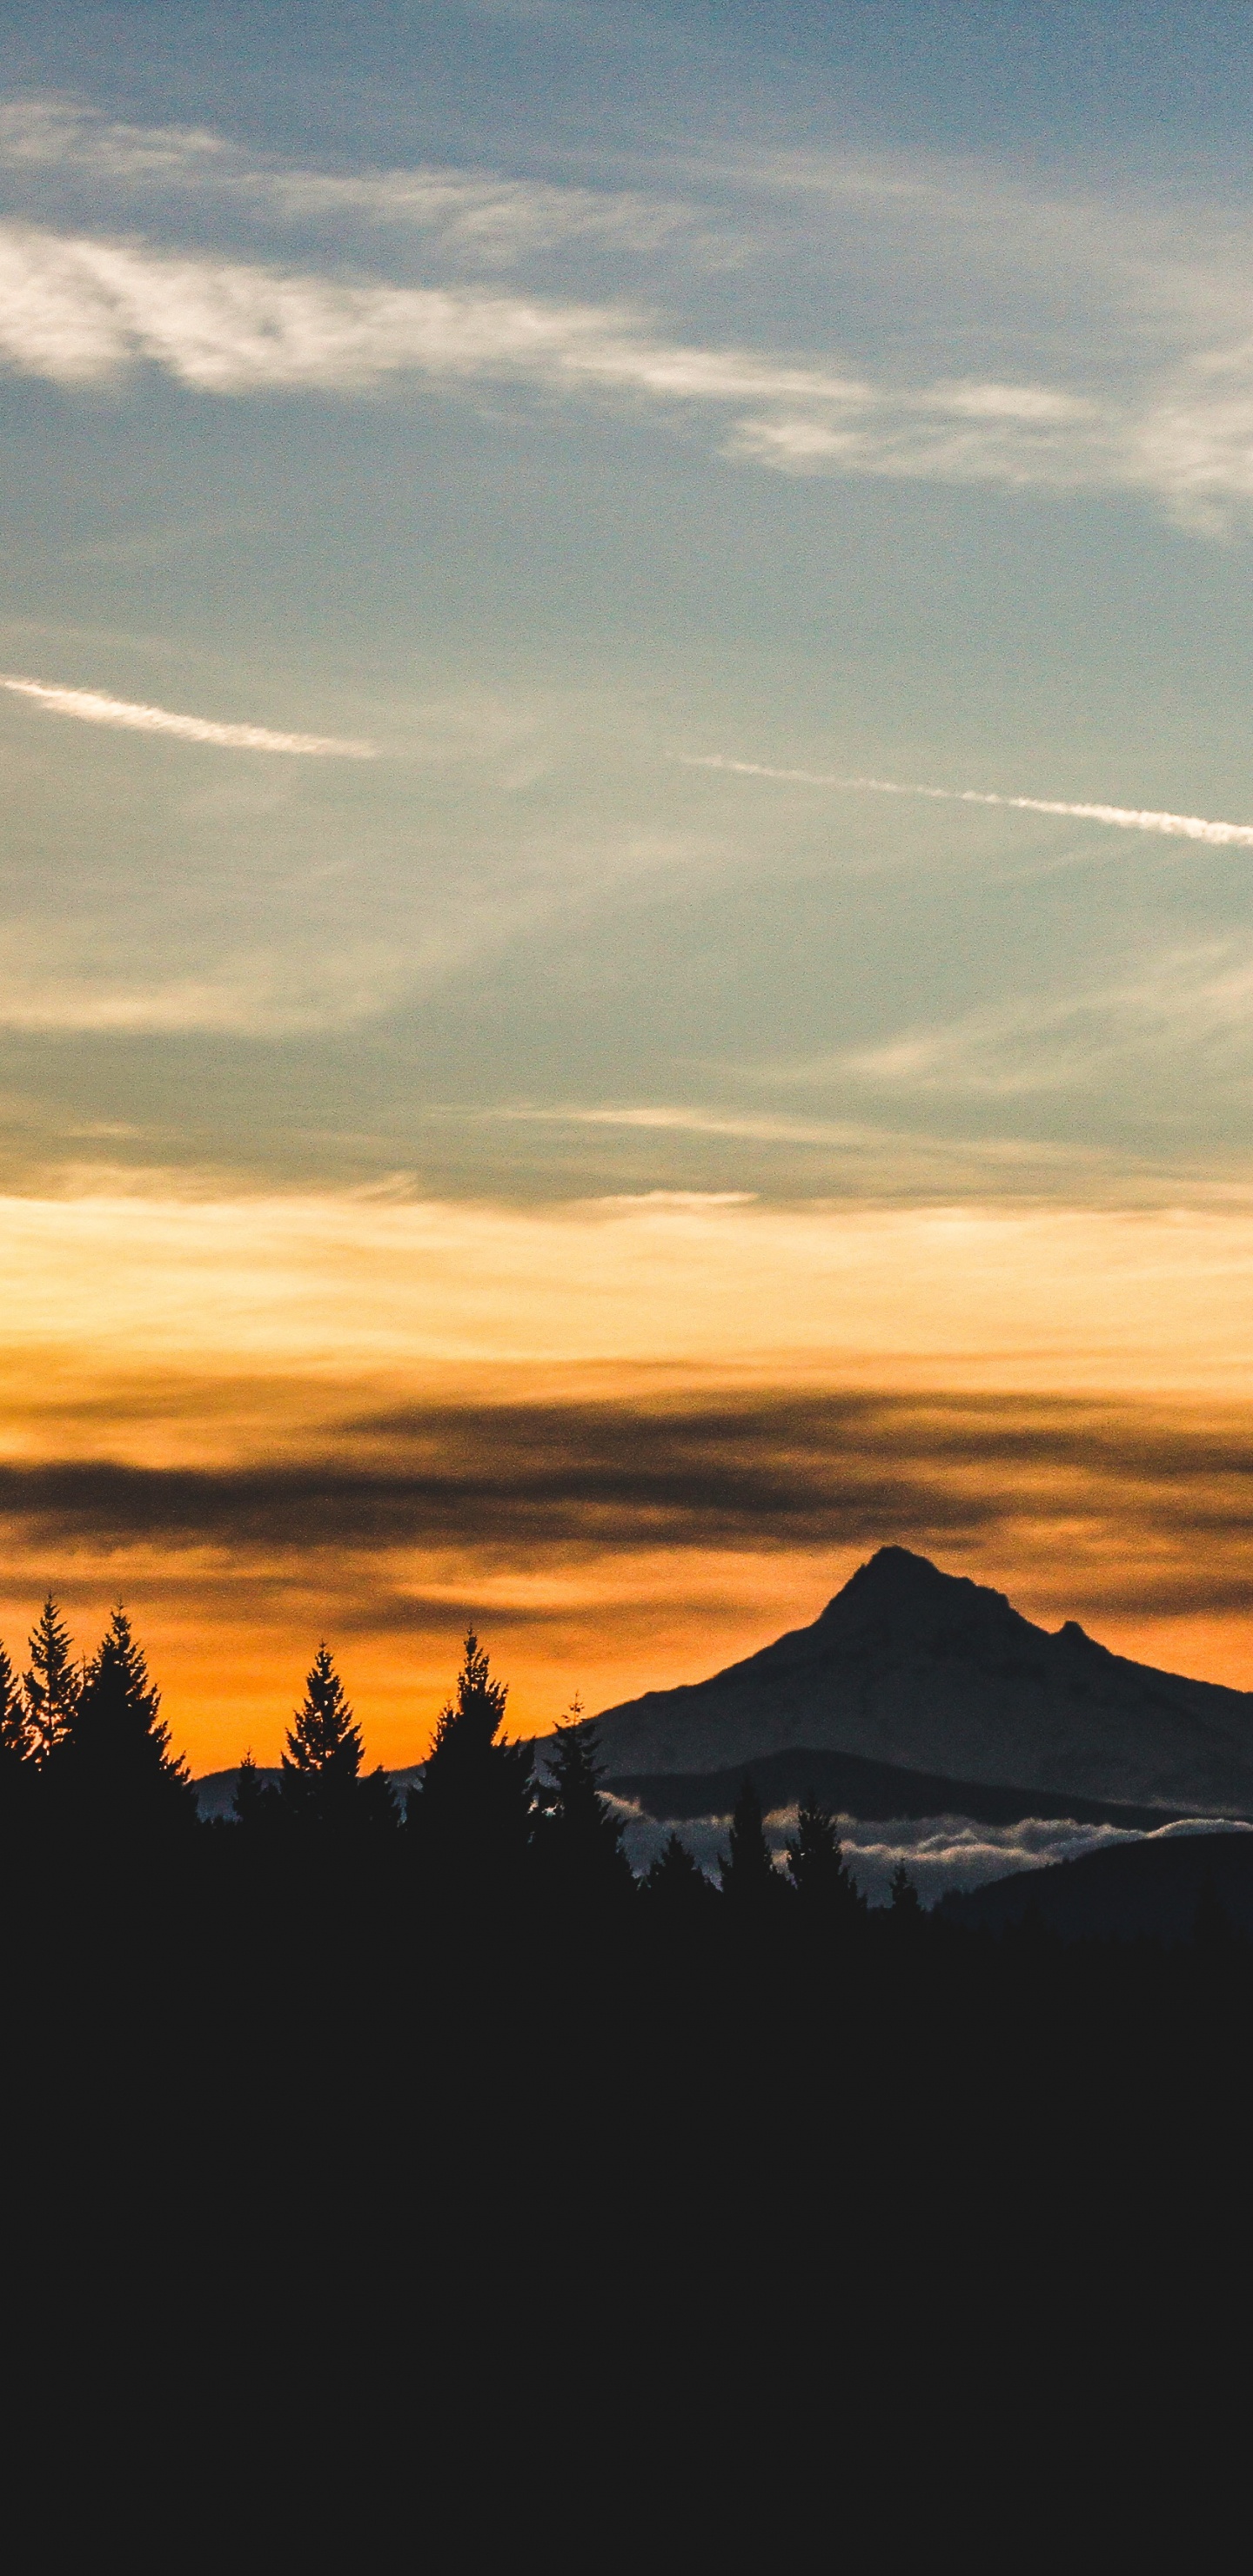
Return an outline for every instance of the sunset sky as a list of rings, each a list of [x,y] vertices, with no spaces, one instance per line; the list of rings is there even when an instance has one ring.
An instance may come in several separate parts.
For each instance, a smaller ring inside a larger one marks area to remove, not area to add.
[[[707,1672],[811,1617],[875,1544],[896,1539],[1145,1658],[1253,1688],[1253,184],[1253,18],[1242,0],[1189,6],[524,0],[20,6],[0,0],[0,395],[4,410],[0,672],[4,1639],[16,1663],[49,1584],[85,1647],[124,1598],[196,1771],[273,1758],[319,1636],[335,1649],[374,1760],[418,1760],[472,1620],[509,1680],[519,1729]]]

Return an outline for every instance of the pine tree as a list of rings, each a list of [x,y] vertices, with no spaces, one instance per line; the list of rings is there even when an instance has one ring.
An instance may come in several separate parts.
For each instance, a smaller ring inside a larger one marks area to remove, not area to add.
[[[56,1783],[86,1822],[107,1824],[112,1829],[190,1826],[197,1819],[196,1799],[184,1758],[170,1753],[170,1730],[160,1715],[160,1693],[151,1682],[143,1652],[135,1640],[126,1612],[118,1605],[98,1651],[84,1671],[73,1712],[50,1760]]]
[[[799,1804],[796,1835],[786,1844],[788,1878],[801,1903],[805,1919],[815,1926],[850,1924],[864,1913],[866,1908],[844,1859],[834,1818],[821,1804],[812,1789]]]
[[[31,1728],[21,1689],[6,1651],[0,1644],[0,1809],[7,1810],[31,1783],[33,1743]]]
[[[363,1741],[326,1642],[321,1643],[306,1681],[305,1697],[289,1731],[282,1760],[279,1786],[284,1812],[293,1818],[325,1825],[348,1822],[354,1815]]]
[[[507,1701],[507,1686],[493,1678],[488,1655],[470,1630],[453,1697],[441,1711],[420,1791],[410,1792],[406,1821],[423,1868],[446,1890],[458,1884],[477,1899],[515,1887],[529,1852],[533,1827],[532,1751],[528,1743],[509,1744],[499,1740]]]
[[[232,1803],[234,1820],[250,1833],[266,1821],[273,1795],[260,1776],[250,1747],[245,1753],[239,1767]]]
[[[61,1619],[54,1597],[49,1593],[29,1641],[30,1663],[22,1687],[34,1758],[39,1765],[46,1764],[67,1737],[77,1711],[82,1687],[82,1675],[74,1662],[70,1634]]]
[[[720,1870],[723,1894],[743,1919],[758,1919],[764,1912],[777,1910],[785,1886],[774,1867],[765,1835],[760,1800],[752,1778],[745,1777],[736,1804],[729,1832],[729,1848]]]
[[[907,1920],[919,1919],[921,1912],[920,1900],[917,1889],[910,1877],[905,1862],[900,1860],[894,1872],[890,1884],[890,1902],[893,1913]]]
[[[715,1890],[673,1827],[663,1848],[650,1865],[641,1886],[648,1913],[662,1923],[679,1929],[708,1919],[710,1906],[716,1907]]]
[[[619,1906],[634,1893],[634,1877],[622,1846],[624,1823],[599,1791],[603,1768],[598,1758],[595,1730],[582,1716],[581,1704],[576,1697],[566,1721],[558,1723],[554,1748],[549,1757],[550,1778],[538,1792],[539,1848],[548,1883],[583,1909]]]

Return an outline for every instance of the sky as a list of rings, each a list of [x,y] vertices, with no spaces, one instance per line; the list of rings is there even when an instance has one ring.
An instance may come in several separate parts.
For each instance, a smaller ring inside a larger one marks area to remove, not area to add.
[[[811,1617],[877,1543],[902,1541],[1143,1658],[1252,1687],[1253,1089],[1253,186],[1253,22],[1243,5],[625,5],[625,0],[309,6],[222,5],[0,4],[0,795],[1,1631],[14,1661],[49,1584],[85,1647],[124,1598],[196,1771],[275,1754],[318,1638],[334,1646],[374,1759],[418,1760],[472,1621],[509,1679],[518,1729],[709,1672]]]

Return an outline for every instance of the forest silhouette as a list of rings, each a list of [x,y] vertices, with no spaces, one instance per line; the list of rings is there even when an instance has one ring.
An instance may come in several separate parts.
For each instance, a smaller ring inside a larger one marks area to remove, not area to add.
[[[803,1797],[781,1867],[771,1856],[755,1785],[743,1781],[716,1884],[673,1833],[642,1879],[627,1865],[620,1814],[600,1793],[595,1730],[575,1705],[536,1769],[531,1745],[506,1738],[507,1690],[471,1633],[421,1780],[402,1805],[374,1769],[327,1645],[318,1647],[273,1786],[246,1757],[230,1817],[202,1822],[140,1647],[121,1608],[85,1663],[50,1598],[20,1673],[0,1654],[0,1917],[12,2207],[37,2183],[39,2217],[13,2236],[16,2292],[43,2315],[61,2277],[89,2278],[101,2314],[136,2310],[191,2375],[225,2369],[243,2415],[273,2407],[275,2355],[352,2353],[395,2388],[473,2387],[488,2346],[500,2380],[641,2369],[680,2421],[698,2374],[783,2344],[797,2422],[836,2364],[850,2428],[872,2401],[936,2403],[923,2310],[955,2356],[987,2325],[987,2284],[1049,2283],[1039,2349],[1066,2337],[1063,2282],[1123,2319],[1185,2315],[1194,2282],[1247,2230],[1253,1950],[1208,1903],[1185,1942],[1058,1941],[1034,1918],[995,1934],[922,1909],[903,1869],[886,1908],[866,1908],[820,1798]],[[1068,2386],[1098,2368],[1094,2350],[1067,2358]]]
[[[363,1736],[326,1641],[319,1644],[275,1774],[263,1775],[249,1749],[239,1765],[230,1817],[201,1818],[187,1761],[175,1751],[143,1650],[119,1605],[95,1654],[79,1661],[55,1596],[40,1611],[20,1675],[0,1644],[0,1829],[9,1883],[35,1870],[51,1885],[67,1869],[98,1905],[102,1883],[123,1891],[168,1870],[226,1932],[240,1908],[283,1886],[309,1908],[341,1905],[349,1888],[413,1924],[453,1926],[468,1946],[555,1939],[567,1976],[588,1956],[697,1958],[734,1976],[751,1956],[755,1976],[836,1978],[843,1999],[880,1975],[976,1991],[996,1950],[998,1979],[1014,1978],[1013,1942],[972,1935],[949,1908],[927,1916],[903,1862],[896,1868],[888,1908],[868,1909],[841,1848],[837,1819],[812,1787],[798,1802],[795,1829],[777,1860],[767,1840],[758,1786],[745,1765],[715,1880],[703,1871],[676,1830],[640,1879],[623,1850],[624,1816],[603,1790],[596,1729],[577,1701],[542,1749],[506,1735],[507,1688],[472,1630],[419,1779],[400,1798],[382,1768],[365,1769]],[[1163,1992],[1203,1961],[1212,1983],[1220,1908],[1211,1896],[1199,1908],[1189,1960],[1149,1959],[1142,1942],[1134,1971]],[[1029,1911],[1016,1925],[1036,1986],[1046,1952],[1066,1985],[1101,1978],[1098,1961],[1067,1962]],[[1224,1925],[1226,1977],[1253,1975],[1242,1934]]]

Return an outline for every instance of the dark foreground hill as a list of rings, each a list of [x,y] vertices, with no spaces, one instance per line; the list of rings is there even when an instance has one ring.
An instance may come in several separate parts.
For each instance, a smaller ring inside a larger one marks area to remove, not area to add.
[[[597,1720],[601,1754],[611,1779],[724,1772],[791,1750],[826,1751],[947,1781],[1036,1793],[1072,1803],[1077,1799],[1150,1808],[1161,1814],[1220,1813],[1253,1818],[1253,1695],[1138,1665],[1101,1647],[1072,1620],[1052,1634],[1018,1614],[1003,1595],[892,1546],[861,1567],[815,1622],[699,1684],[658,1691],[601,1713]]]
[[[1253,1938],[1253,1832],[1198,1834],[1192,1832],[1112,1848],[992,1882],[971,1893],[947,1895],[940,1910],[943,1920],[1001,1932],[1034,1918],[1067,1940],[1091,1938],[1129,1940],[1145,1937],[1169,1943],[1187,1942],[1209,1923]]]

